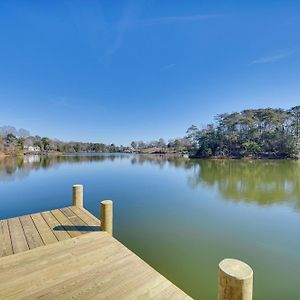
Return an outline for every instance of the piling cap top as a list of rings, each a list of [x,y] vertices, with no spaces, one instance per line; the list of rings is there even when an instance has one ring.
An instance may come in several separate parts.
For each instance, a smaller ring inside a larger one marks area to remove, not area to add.
[[[251,267],[247,264],[239,260],[235,259],[228,258],[223,260],[219,263],[219,269],[223,272],[227,274],[227,275],[239,280],[244,280],[253,276],[253,271]]]
[[[74,184],[73,186],[74,188],[78,188],[79,187],[80,188],[81,187],[82,189],[83,185],[81,184]]]
[[[101,204],[106,205],[112,205],[113,201],[112,203],[112,200],[105,200],[101,201]]]

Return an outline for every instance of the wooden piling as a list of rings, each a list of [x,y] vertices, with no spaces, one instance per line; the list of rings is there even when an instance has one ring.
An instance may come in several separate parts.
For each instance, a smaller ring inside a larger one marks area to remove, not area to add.
[[[83,185],[77,184],[75,185],[73,185],[73,201],[72,205],[75,206],[79,207],[83,207]]]
[[[220,262],[219,267],[218,297],[219,300],[252,300],[253,288],[253,272],[250,266],[243,262],[235,259],[225,259]]]
[[[101,202],[100,215],[101,226],[102,230],[107,232],[111,235],[113,235],[113,202],[110,200],[105,200]]]

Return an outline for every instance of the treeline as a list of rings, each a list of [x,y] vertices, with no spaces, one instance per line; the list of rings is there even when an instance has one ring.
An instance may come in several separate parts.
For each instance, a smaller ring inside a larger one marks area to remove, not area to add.
[[[87,152],[125,152],[129,151],[129,147],[126,147],[122,145],[118,146],[114,144],[95,143],[75,142],[65,142],[58,140],[52,140],[46,137],[42,138],[38,136],[30,137],[26,138],[24,142],[26,146],[31,145],[40,147],[42,152],[59,152],[64,153]]]
[[[239,112],[220,114],[216,116],[216,122],[208,125],[201,129],[194,125],[189,128],[185,137],[170,140],[167,142],[163,139],[156,140],[148,142],[140,141],[132,141],[130,146],[117,145],[113,144],[108,145],[101,143],[64,142],[46,137],[34,136],[30,135],[29,131],[24,129],[17,129],[11,126],[6,126],[0,127],[0,155],[3,154],[15,155],[25,153],[34,147],[33,152],[50,153],[102,152],[149,153],[179,153],[183,154],[188,153],[191,157],[210,158],[241,158],[245,157],[254,158],[300,158],[300,105],[287,110],[279,108],[277,109],[268,108],[262,109],[249,109]]]
[[[130,152],[131,148],[122,145],[118,146],[114,144],[107,145],[103,143],[95,143],[73,142],[64,142],[59,140],[53,139],[46,137],[35,136],[31,136],[29,131],[24,129],[19,129],[18,131],[15,127],[9,126],[2,126],[0,129],[0,154],[9,155],[17,155],[22,154],[27,152],[54,153],[64,153],[87,152]]]
[[[147,142],[143,141],[132,141],[130,146],[133,152],[159,153],[183,153],[188,152],[193,149],[192,148],[192,144],[190,139],[186,137],[182,138],[171,139],[167,142],[162,138],[158,139],[160,140],[155,140]]]
[[[113,144],[95,143],[73,142],[65,142],[55,139],[51,139],[47,137],[41,137],[37,135],[33,136],[27,129],[17,129],[12,126],[2,126],[0,129],[0,154],[11,155],[19,155],[25,153],[58,153],[78,153],[82,152],[99,153],[133,153],[183,153],[193,148],[191,142],[188,138],[179,138],[165,142],[161,137],[159,140],[147,142],[141,141],[133,141],[130,146],[117,145]]]
[[[194,125],[187,130],[187,138],[192,142],[193,154],[194,157],[227,157],[240,158],[244,157],[263,158],[299,158],[300,116],[300,106],[296,106],[288,110],[267,108],[265,109],[249,109],[229,114],[220,114],[216,116],[216,122],[213,124],[208,124],[205,128],[199,129]]]

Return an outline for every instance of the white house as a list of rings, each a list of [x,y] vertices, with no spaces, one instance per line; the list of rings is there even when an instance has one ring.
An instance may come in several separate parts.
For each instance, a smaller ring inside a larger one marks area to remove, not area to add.
[[[39,146],[24,146],[24,150],[28,152],[33,152],[37,153],[35,152],[40,152],[41,150]]]

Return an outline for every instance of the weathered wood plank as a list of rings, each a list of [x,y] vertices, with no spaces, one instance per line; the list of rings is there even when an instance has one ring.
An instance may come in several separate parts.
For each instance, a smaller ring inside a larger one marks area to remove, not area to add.
[[[31,272],[38,270],[39,267],[33,264],[33,262],[39,258],[41,264],[45,263],[44,259],[46,259],[50,264],[53,259],[58,260],[60,256],[60,258],[64,259],[71,256],[75,257],[78,255],[88,255],[88,248],[91,252],[100,250],[98,249],[99,243],[102,243],[101,247],[109,247],[113,244],[109,239],[108,241],[107,233],[103,232],[97,232],[100,234],[97,237],[98,242],[94,245],[90,245],[90,237],[87,235],[81,235],[80,243],[81,247],[77,248],[78,242],[78,237],[62,241],[45,246],[30,250],[31,255],[24,260],[24,258],[20,252],[18,255],[13,255],[14,259],[10,260],[8,258],[9,256],[0,259],[0,283],[2,276],[2,272],[7,272],[17,266],[19,266],[20,270],[26,265],[32,263],[32,268],[26,269]],[[35,251],[41,248],[45,249],[42,251]],[[64,248],[64,252],[62,253],[60,248]],[[26,270],[22,270],[25,272]]]
[[[61,224],[50,211],[46,211],[48,212],[42,212],[41,214],[44,219],[49,226],[52,232],[58,240],[58,241],[62,241],[68,239],[72,238],[71,237],[67,231],[61,230],[54,230],[54,228],[61,226]]]
[[[65,208],[60,211],[58,210],[37,213],[30,215],[22,216],[16,219],[9,220],[0,220],[0,257],[2,257],[44,245],[72,238],[91,231],[100,231],[99,220],[83,208],[74,207],[74,206],[72,207]],[[9,222],[11,223],[13,232],[11,238]]]
[[[83,212],[84,210],[85,215],[86,214],[92,219],[96,222],[100,222],[101,225],[101,221],[91,213],[87,210],[84,208],[80,208]]]
[[[22,252],[30,248],[33,250],[13,255],[0,258],[0,280],[1,284],[0,299],[58,299],[62,298],[95,299],[190,299],[187,295],[144,262],[119,242],[105,232],[99,231],[99,220],[82,208],[74,207],[70,207],[52,211],[0,221],[0,247],[2,242],[1,237],[5,235],[8,241],[12,229],[11,252]],[[43,244],[50,244],[46,246],[38,247]]]
[[[7,220],[0,220],[0,257],[1,257],[13,254],[13,250],[11,240],[9,231],[8,224]]]
[[[30,249],[29,248],[20,220],[16,217],[14,218],[8,219],[9,233],[10,231],[11,240],[14,254],[15,253],[17,253],[25,251]]]
[[[40,213],[36,213],[38,214],[32,214],[31,217],[45,245],[54,243],[58,241],[58,240],[54,234],[51,230],[49,226]]]
[[[67,207],[68,208],[63,208],[59,210],[67,217],[77,230],[83,234],[86,233],[93,231],[95,231],[94,228],[95,230],[94,226],[91,226],[85,222],[69,208]]]
[[[186,294],[174,285],[116,240],[104,232],[90,232],[90,233],[71,239],[15,255],[0,259],[0,280],[1,284],[0,299],[80,299],[190,299]]]
[[[80,233],[75,227],[74,229],[74,224],[58,209],[50,211],[59,222],[60,224],[58,227],[54,228],[54,231],[62,231],[64,230],[68,232],[71,237],[75,237],[81,235],[81,231]]]
[[[25,236],[26,239],[29,247],[31,249],[38,247],[45,245],[44,244],[32,220],[30,216],[28,215],[24,216],[22,216],[20,217],[20,221],[22,225]]]
[[[92,214],[88,213],[87,214],[87,210],[80,208],[79,208],[75,206],[71,206],[70,208],[73,212],[75,214],[87,224],[91,226],[94,226],[94,231],[99,231],[100,229],[100,220],[99,220],[95,217],[90,215]]]

